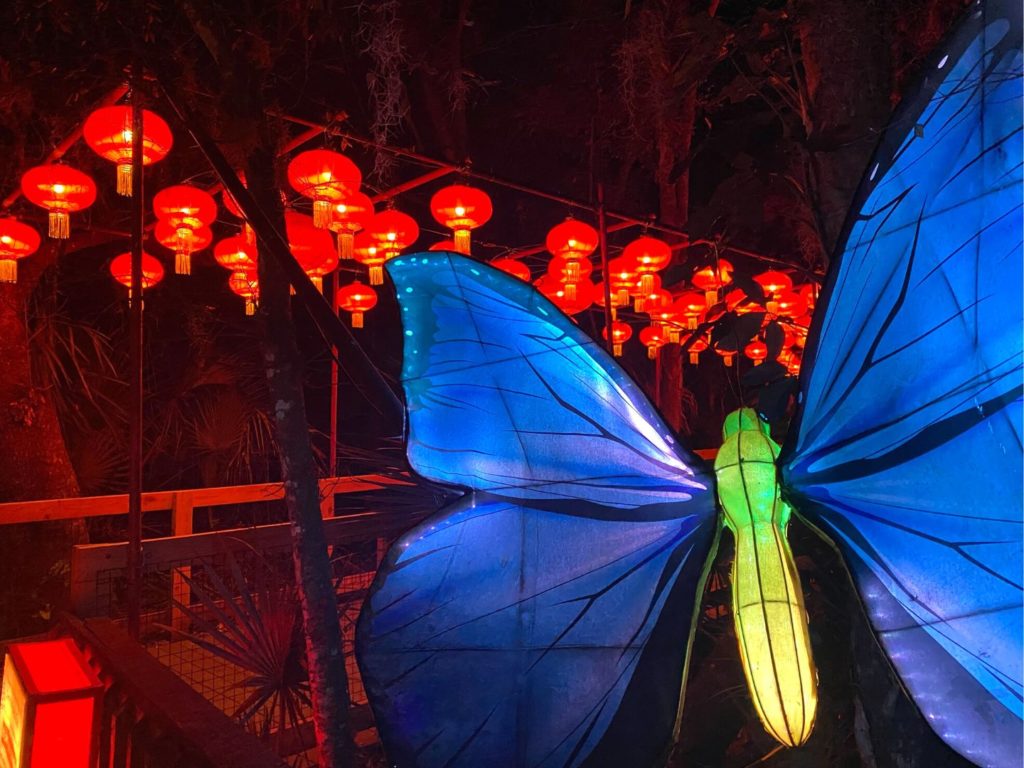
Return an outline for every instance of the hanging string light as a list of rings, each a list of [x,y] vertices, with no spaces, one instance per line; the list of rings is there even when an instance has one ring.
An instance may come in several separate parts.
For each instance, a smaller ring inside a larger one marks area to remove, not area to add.
[[[341,200],[333,204],[331,221],[329,228],[337,234],[337,248],[338,258],[344,260],[350,260],[354,258],[354,240],[355,234],[365,228],[374,215],[373,203],[368,196],[356,190],[346,190]]]
[[[413,218],[395,209],[389,209],[376,214],[370,221],[365,231],[371,243],[376,246],[378,255],[382,256],[385,261],[394,257],[413,244],[419,238],[419,227]],[[380,266],[370,267],[370,285],[380,285],[383,281],[383,271]]]
[[[670,263],[672,255],[671,250],[667,243],[655,238],[647,236],[642,236],[628,244],[624,249],[622,254],[624,258],[633,260],[636,264],[636,271],[641,277],[641,293],[650,294],[654,289],[654,276]]]
[[[483,190],[463,185],[456,184],[445,187],[437,191],[431,198],[430,206],[433,217],[442,225],[453,230],[454,251],[467,255],[471,253],[471,230],[480,227],[489,221],[493,214],[493,206],[490,198]]]
[[[629,324],[619,321],[613,321],[611,326],[612,332],[613,354],[616,357],[621,356],[623,344],[629,340],[632,336],[633,330]],[[606,341],[608,338],[608,329],[606,326],[602,331],[602,336]]]
[[[649,359],[657,359],[659,351],[669,340],[664,328],[660,325],[656,324],[652,324],[641,329],[639,335],[639,340],[647,349]]]
[[[554,256],[564,258],[566,262],[564,281],[568,287],[580,282],[584,268],[581,262],[588,260],[589,255],[596,249],[599,243],[599,235],[593,227],[576,219],[570,218],[551,228],[545,240],[546,249]],[[576,289],[570,288],[570,292]]]
[[[228,283],[229,289],[237,295],[244,299],[246,316],[254,316],[259,300],[259,285],[257,275],[251,271],[236,271],[229,276]]]
[[[37,251],[41,243],[41,238],[34,228],[13,218],[0,218],[0,282],[7,283],[17,283],[17,260],[30,256]]]
[[[96,189],[94,181],[86,174],[63,164],[51,164],[33,167],[22,176],[21,183],[22,194],[32,203],[48,211],[48,236],[57,239],[67,239],[70,234],[70,213],[81,211],[92,205],[96,197]]]
[[[292,159],[287,168],[287,177],[290,184],[297,192],[313,201],[313,223],[316,228],[329,229],[333,218],[333,207],[344,200],[346,194],[357,191],[362,181],[361,171],[352,161],[338,152],[322,149],[303,151]]]
[[[130,251],[116,257],[111,261],[109,269],[115,280],[127,288],[129,301],[133,300],[132,289],[132,260]],[[144,291],[158,284],[164,278],[164,269],[162,263],[150,254],[143,252],[142,257],[142,266],[141,283]]]
[[[500,258],[490,262],[491,266],[526,282],[530,282],[532,275],[530,269],[526,264],[519,260],[514,258]]]
[[[215,221],[217,214],[217,203],[210,194],[196,187],[182,184],[168,187],[158,192],[153,199],[153,207],[156,217],[174,230],[179,244],[173,247],[176,255],[175,262],[175,274],[191,274],[191,252],[199,249],[196,245],[200,240],[199,230],[210,225]]]
[[[133,122],[131,106],[118,105],[99,108],[90,114],[83,126],[83,137],[86,143],[97,155],[116,164],[116,190],[119,195],[131,197],[131,175],[133,140],[132,130]],[[148,110],[143,110],[142,115],[143,134],[142,139],[142,154],[143,166],[158,162],[167,155],[173,145],[173,136],[167,123],[159,116]]]
[[[377,303],[377,292],[371,287],[357,280],[356,281],[338,290],[337,297],[338,307],[352,314],[352,328],[364,328],[364,313],[370,311]]]
[[[718,303],[719,290],[732,282],[733,265],[726,260],[719,258],[717,262],[698,270],[694,275],[692,279],[694,286],[705,292],[705,300],[708,308]]]

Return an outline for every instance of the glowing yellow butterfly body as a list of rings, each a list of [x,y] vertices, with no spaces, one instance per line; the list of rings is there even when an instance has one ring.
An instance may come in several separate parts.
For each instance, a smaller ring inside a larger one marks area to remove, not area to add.
[[[806,616],[798,573],[785,535],[792,510],[781,498],[775,464],[780,448],[768,435],[767,426],[751,408],[735,411],[727,417],[723,429],[724,440],[715,462],[719,501],[736,544],[732,573],[732,591],[735,627],[745,674],[756,710],[764,726],[781,744],[798,746],[807,740],[813,726],[817,701],[817,677],[811,653]]]

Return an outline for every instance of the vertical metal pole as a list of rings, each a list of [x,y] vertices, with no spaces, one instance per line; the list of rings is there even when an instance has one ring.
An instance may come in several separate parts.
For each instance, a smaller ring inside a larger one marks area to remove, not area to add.
[[[338,348],[332,345],[331,352],[330,397],[330,419],[329,476],[333,477],[337,475],[338,411],[339,402],[338,391],[339,381]],[[340,279],[340,273],[336,270],[332,276],[331,285],[331,304],[336,315],[338,308],[338,294]]]
[[[141,72],[137,63],[132,68],[131,112],[132,119],[131,234],[131,284],[129,293],[130,313],[129,450],[130,455],[127,572],[127,613],[129,634],[138,639],[140,630],[142,563],[142,510],[141,503],[142,479],[143,337],[143,298],[142,265],[144,226],[143,175],[143,115],[140,90]]]
[[[603,184],[597,183],[599,245],[604,292],[605,342],[607,351],[612,354],[614,342],[612,330],[613,326],[610,278],[608,263],[607,232]]]

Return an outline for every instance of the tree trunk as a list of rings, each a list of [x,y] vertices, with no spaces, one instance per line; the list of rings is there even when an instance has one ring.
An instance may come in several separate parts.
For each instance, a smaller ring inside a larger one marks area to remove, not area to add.
[[[23,261],[19,283],[0,286],[0,357],[4,362],[4,374],[0,379],[0,438],[6,470],[0,474],[0,501],[77,497],[80,489],[65,444],[52,395],[38,381],[33,383],[26,307],[42,273],[56,256],[55,246],[49,243],[30,266]],[[45,630],[52,612],[66,606],[70,545],[87,539],[82,520],[0,527],[0,579],[6,588],[0,591],[0,639]]]
[[[280,266],[272,257],[259,258],[260,312],[264,323],[263,350],[286,501],[290,520],[294,569],[300,597],[320,765],[324,768],[348,768],[353,765],[352,742],[348,724],[349,699],[336,600],[320,507],[319,485],[309,434],[301,375],[301,363],[291,314],[288,283]],[[285,231],[275,169],[275,152],[264,143],[249,154],[246,175],[257,205],[266,210],[280,233]]]

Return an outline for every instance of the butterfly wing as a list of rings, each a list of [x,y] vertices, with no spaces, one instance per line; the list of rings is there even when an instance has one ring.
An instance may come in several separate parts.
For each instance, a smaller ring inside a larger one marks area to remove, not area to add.
[[[939,735],[963,755],[982,764],[1019,765],[1022,706],[1022,527],[1021,162],[1021,23],[1019,3],[992,2],[975,7],[935,61],[919,92],[905,99],[886,131],[856,199],[841,256],[834,265],[807,355],[811,363],[802,382],[802,412],[782,458],[784,482],[796,508],[838,544],[850,565],[874,627],[908,690]]]
[[[399,258],[388,265],[398,292],[406,337],[403,375],[409,418],[408,456],[416,471],[432,479],[471,488],[471,494],[396,541],[379,571],[357,627],[357,650],[363,677],[389,757],[399,766],[562,766],[650,764],[669,746],[674,729],[696,604],[718,529],[711,482],[696,460],[682,452],[635,385],[597,345],[528,285],[465,257],[442,253]]]

